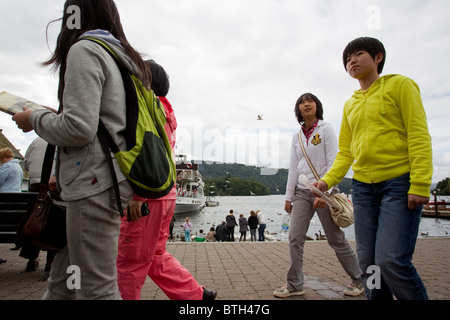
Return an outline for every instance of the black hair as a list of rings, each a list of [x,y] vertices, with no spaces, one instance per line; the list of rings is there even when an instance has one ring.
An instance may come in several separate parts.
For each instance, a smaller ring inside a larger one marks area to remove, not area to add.
[[[169,77],[164,68],[153,60],[150,60],[146,62],[149,64],[152,76],[152,82],[151,87],[157,97],[166,97],[168,93],[170,88],[170,84]]]
[[[350,42],[346,47],[343,52],[343,61],[345,70],[347,71],[347,58],[351,55],[361,50],[367,51],[371,55],[374,60],[378,54],[382,52],[383,58],[378,65],[378,74],[382,73],[386,59],[386,51],[383,44],[377,39],[369,37],[360,37]]]
[[[72,45],[78,41],[81,35],[90,30],[101,29],[109,31],[114,37],[120,41],[126,53],[140,71],[141,75],[141,80],[146,88],[150,89],[151,85],[151,72],[139,53],[131,46],[126,37],[123,28],[118,10],[113,0],[98,0],[94,1],[88,0],[66,0],[64,7],[63,17],[50,22],[47,26],[47,31],[50,24],[58,21],[62,22],[61,29],[56,42],[56,47],[50,58],[41,64],[45,66],[53,66],[54,70],[59,69],[59,78],[58,97],[61,103],[63,100],[63,94],[65,86],[65,74],[67,66],[67,56]],[[73,5],[79,6],[81,13],[81,29],[69,29],[67,21],[71,18],[72,14],[68,8]]]
[[[295,105],[295,114],[299,124],[303,124],[304,120],[299,109],[299,105],[304,101],[313,100],[316,104],[316,117],[321,120],[323,120],[323,107],[321,102],[314,94],[310,93],[305,93],[300,96],[297,101]]]

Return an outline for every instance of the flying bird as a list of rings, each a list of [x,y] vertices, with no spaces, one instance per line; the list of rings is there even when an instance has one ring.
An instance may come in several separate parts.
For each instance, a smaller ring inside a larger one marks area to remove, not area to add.
[[[258,116],[257,120],[263,120],[263,114],[259,115]]]

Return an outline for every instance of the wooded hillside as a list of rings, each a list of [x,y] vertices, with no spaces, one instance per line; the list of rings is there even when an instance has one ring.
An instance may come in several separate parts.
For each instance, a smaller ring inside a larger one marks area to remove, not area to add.
[[[214,191],[216,195],[250,195],[252,192],[256,195],[281,194],[285,194],[288,175],[288,169],[270,169],[254,166],[249,166],[242,164],[232,164],[218,163],[208,164],[204,162],[199,165],[199,170],[204,177],[205,185],[205,194],[208,195],[210,191]],[[339,186],[342,192],[348,193],[351,188],[351,179],[345,178]]]

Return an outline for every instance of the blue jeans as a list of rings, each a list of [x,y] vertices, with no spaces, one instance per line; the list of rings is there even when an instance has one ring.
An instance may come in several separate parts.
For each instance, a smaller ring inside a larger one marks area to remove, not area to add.
[[[259,238],[258,241],[265,241],[265,237],[264,232],[266,228],[266,224],[260,224],[259,228],[258,233]]]
[[[368,184],[353,180],[354,223],[357,253],[361,269],[363,273],[362,278],[368,299],[372,300],[379,299],[393,299],[393,293],[397,299],[425,300],[429,299],[426,290],[417,272],[412,263],[412,258],[416,243],[421,215],[422,206],[412,210],[408,210],[408,193],[410,186],[409,173],[400,177],[373,184]],[[374,265],[378,266],[381,274],[381,289],[368,289],[367,282],[372,273],[367,271],[368,267]]]

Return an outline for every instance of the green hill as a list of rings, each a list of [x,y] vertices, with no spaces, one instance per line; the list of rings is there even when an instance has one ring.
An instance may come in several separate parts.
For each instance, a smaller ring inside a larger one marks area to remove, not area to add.
[[[253,166],[249,166],[242,164],[237,164],[215,163],[210,164],[203,162],[199,166],[199,170],[204,177],[205,185],[205,194],[208,195],[210,191],[214,191],[218,196],[225,195],[249,195],[252,193],[256,195],[281,194],[285,194],[288,175],[288,169],[270,169],[262,167]],[[351,188],[351,179],[345,178],[339,185],[341,192],[348,193]]]

